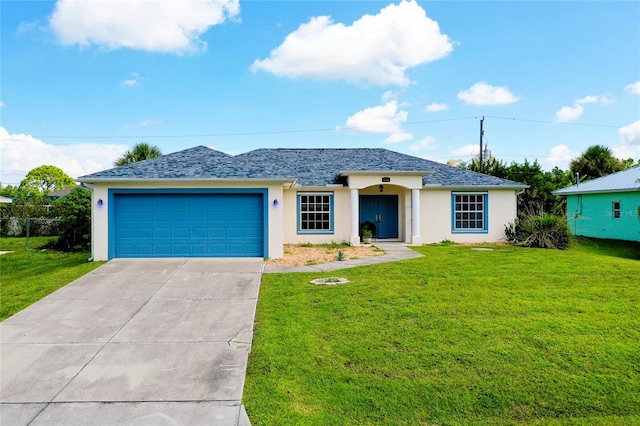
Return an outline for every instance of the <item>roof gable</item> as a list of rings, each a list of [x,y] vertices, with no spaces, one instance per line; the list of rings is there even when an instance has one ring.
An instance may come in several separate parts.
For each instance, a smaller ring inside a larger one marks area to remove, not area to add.
[[[633,168],[618,172],[565,188],[553,192],[559,195],[565,195],[601,192],[619,192],[640,191],[640,165]]]
[[[192,180],[223,179],[287,180],[296,181],[299,186],[322,186],[346,183],[340,172],[414,172],[423,176],[423,185],[459,187],[514,187],[523,188],[527,186],[512,181],[470,171],[381,148],[297,149],[286,148],[276,149],[259,149],[233,156],[202,146],[193,148],[152,159],[83,176],[78,180],[86,182],[105,180],[175,179]]]

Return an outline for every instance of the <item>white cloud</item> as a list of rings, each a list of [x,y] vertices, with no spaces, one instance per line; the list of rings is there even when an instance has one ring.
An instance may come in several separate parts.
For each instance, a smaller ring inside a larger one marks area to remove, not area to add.
[[[16,35],[22,35],[30,32],[36,30],[44,30],[43,26],[42,26],[40,21],[22,21],[18,26],[17,30],[16,31]]]
[[[596,103],[597,104],[604,104],[602,105],[610,104],[615,102],[615,100],[607,96],[599,95],[589,95],[585,97],[574,101],[574,103],[579,105]]]
[[[199,38],[212,26],[219,24],[239,14],[239,0],[191,0],[169,1],[130,0],[96,1],[58,0],[49,23],[61,43],[69,45],[89,46],[94,45],[109,49],[128,48],[155,52],[183,54],[206,50],[206,43]]]
[[[404,131],[401,127],[402,123],[406,122],[408,115],[406,111],[398,110],[398,101],[392,100],[383,105],[367,108],[354,114],[347,118],[345,125],[342,129],[358,133],[385,133],[390,135],[382,142],[387,143],[397,143],[413,139],[413,135]]]
[[[456,97],[461,100],[470,105],[501,105],[510,104],[518,101],[520,99],[512,93],[506,86],[493,86],[485,82],[478,82],[466,90],[460,91]]]
[[[140,84],[141,78],[139,74],[135,72],[131,72],[131,78],[123,81],[120,84],[121,87],[128,87],[137,86]]]
[[[124,126],[125,129],[130,129],[138,127],[146,127],[152,125],[159,124],[163,123],[159,120],[148,119],[144,119],[144,120]]]
[[[622,127],[618,130],[619,135],[620,135],[623,142],[630,145],[640,145],[640,119],[626,126]]]
[[[6,105],[3,101],[0,101],[0,108],[3,107],[7,106]]]
[[[155,124],[159,124],[162,122],[158,120],[146,119],[139,122],[138,125],[144,127]]]
[[[572,107],[570,106],[565,106],[559,109],[556,113],[556,121],[563,123],[572,122],[576,120],[582,115],[584,111],[584,107],[581,105],[576,105]]]
[[[45,143],[30,135],[20,134],[9,134],[5,128],[0,127],[0,168],[1,172],[0,181],[4,184],[18,184],[31,169],[43,165],[53,165],[60,168],[73,178],[98,171],[114,167],[113,162],[129,147],[124,145],[108,144],[93,144],[53,145]]]
[[[556,166],[563,170],[568,169],[569,164],[571,160],[580,154],[572,152],[568,146],[563,144],[552,146],[549,156],[542,162],[549,167],[552,168]]]
[[[431,150],[437,148],[435,138],[432,136],[428,136],[416,142],[411,145],[410,148],[411,151],[416,152],[426,150]]]
[[[625,87],[625,91],[629,92],[630,93],[640,95],[640,81],[636,81],[635,83],[630,84]]]
[[[436,112],[441,111],[448,110],[448,106],[446,104],[440,103],[432,103],[426,107],[426,111],[429,112]]]
[[[382,102],[384,102],[395,99],[398,99],[399,95],[400,94],[396,91],[393,91],[389,90],[384,93],[381,98]]]
[[[618,131],[620,138],[620,143],[616,146],[612,147],[612,152],[617,158],[624,159],[631,158],[636,159],[640,159],[640,119],[626,126],[620,128]]]
[[[479,152],[479,145],[473,144],[469,144],[462,147],[452,150],[452,155],[457,156],[477,156]]]
[[[556,122],[566,123],[575,121],[584,113],[584,109],[583,105],[588,104],[598,104],[607,105],[615,102],[614,99],[604,95],[589,95],[574,101],[573,106],[565,106],[559,109],[556,113]]]
[[[320,16],[312,18],[286,37],[281,45],[272,50],[268,58],[254,61],[251,67],[252,71],[263,70],[283,77],[304,77],[327,80],[337,80],[342,79],[352,82],[366,82],[379,85],[395,85],[406,86],[411,82],[405,73],[408,68],[437,60],[446,56],[454,49],[452,43],[447,35],[441,33],[438,23],[427,16],[425,10],[414,1],[402,1],[397,5],[391,4],[384,8],[376,15],[365,15],[351,25],[333,22],[330,16]]]

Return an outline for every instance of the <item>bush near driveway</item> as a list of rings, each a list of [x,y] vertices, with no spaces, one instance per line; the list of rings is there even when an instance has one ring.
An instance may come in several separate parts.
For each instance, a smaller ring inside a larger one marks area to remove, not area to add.
[[[624,245],[622,257],[617,257],[617,245],[598,240],[597,247],[582,240],[566,252],[506,246],[489,246],[494,251],[476,251],[467,246],[426,246],[415,249],[426,257],[400,262],[343,270],[338,275],[350,279],[347,285],[326,287],[307,284],[311,279],[330,276],[326,274],[270,274],[263,277],[243,400],[253,425],[313,425],[372,424],[395,425],[434,424],[462,425],[475,424],[640,424],[640,291],[638,281],[639,261],[630,259],[640,251],[640,244]]]
[[[83,187],[76,187],[67,195],[56,201],[56,209],[60,216],[61,221],[59,238],[57,244],[60,249],[67,251],[72,251],[76,250],[85,251],[90,248],[91,238],[91,200],[92,196],[91,191]]]

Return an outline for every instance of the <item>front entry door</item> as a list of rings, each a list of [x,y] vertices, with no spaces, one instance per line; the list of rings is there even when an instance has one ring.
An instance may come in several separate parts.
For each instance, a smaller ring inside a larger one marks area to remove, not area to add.
[[[360,224],[368,221],[374,223],[376,227],[376,232],[374,237],[382,239],[387,238],[398,238],[398,195],[360,195]]]

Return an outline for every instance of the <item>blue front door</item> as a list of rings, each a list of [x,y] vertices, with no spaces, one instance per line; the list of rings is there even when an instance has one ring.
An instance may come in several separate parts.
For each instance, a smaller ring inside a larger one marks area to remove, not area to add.
[[[360,195],[360,223],[369,222],[373,223],[376,227],[376,232],[374,237],[379,238],[398,238],[398,195]]]

